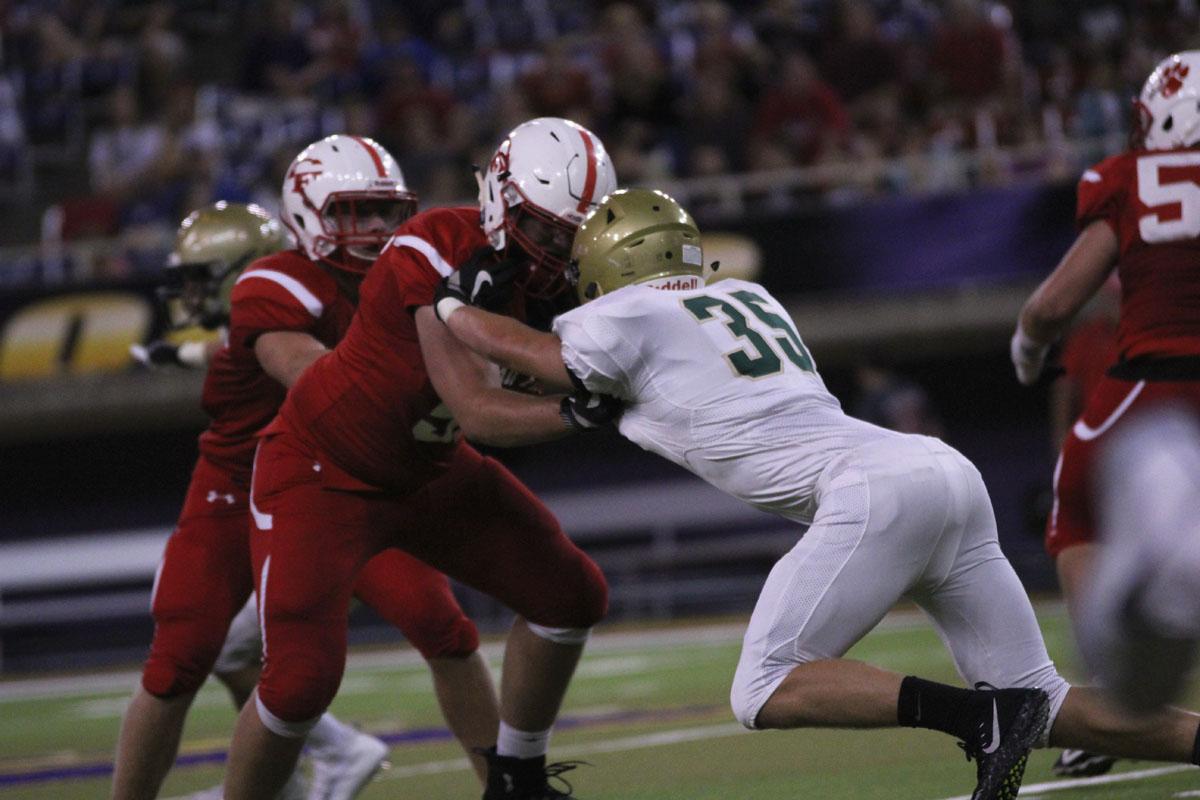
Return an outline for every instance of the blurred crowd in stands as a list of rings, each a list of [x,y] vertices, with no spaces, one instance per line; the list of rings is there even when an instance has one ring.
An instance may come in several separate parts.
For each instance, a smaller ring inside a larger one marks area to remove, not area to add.
[[[425,205],[474,197],[471,163],[482,163],[506,130],[534,115],[570,116],[605,139],[623,184],[886,159],[929,165],[940,155],[1107,137],[1118,142],[1128,123],[1128,102],[1158,57],[1199,43],[1200,17],[1195,0],[812,0],[602,2],[598,0],[194,0],[0,0],[0,189],[0,201],[36,207],[42,224],[15,233],[0,228],[5,244],[169,230],[187,210],[214,199],[253,200],[276,209],[282,170],[301,146],[328,132],[372,135],[394,154]],[[884,172],[878,191],[937,189],[935,169]],[[1039,174],[1070,180],[1081,164],[1042,161]],[[100,267],[118,272],[139,268],[135,260]]]

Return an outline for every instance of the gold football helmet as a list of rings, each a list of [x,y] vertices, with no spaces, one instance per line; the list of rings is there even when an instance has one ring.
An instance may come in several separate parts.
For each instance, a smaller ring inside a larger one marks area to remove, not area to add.
[[[166,281],[160,295],[169,302],[173,327],[196,325],[212,330],[226,323],[229,315],[229,297],[238,275],[255,259],[289,247],[289,240],[281,224],[258,205],[220,201],[192,212],[181,223],[166,268]]]
[[[583,222],[575,235],[569,274],[581,304],[626,285],[679,277],[680,288],[698,287],[702,284],[703,258],[700,234],[692,218],[673,198],[658,190],[624,189],[611,192]]]

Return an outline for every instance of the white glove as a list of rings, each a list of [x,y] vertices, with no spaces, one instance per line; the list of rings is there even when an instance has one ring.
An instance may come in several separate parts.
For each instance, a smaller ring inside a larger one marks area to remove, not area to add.
[[[1023,385],[1029,386],[1035,383],[1042,371],[1050,346],[1046,344],[1041,344],[1028,337],[1018,323],[1010,344],[1010,355],[1015,368],[1018,381]]]
[[[203,342],[189,341],[179,345],[162,340],[155,340],[145,345],[134,344],[129,347],[133,359],[142,366],[153,369],[159,366],[171,365],[195,369],[203,368],[207,363],[207,349]]]

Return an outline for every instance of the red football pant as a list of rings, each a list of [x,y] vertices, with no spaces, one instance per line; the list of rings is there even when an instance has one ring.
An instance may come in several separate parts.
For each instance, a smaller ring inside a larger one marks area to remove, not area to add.
[[[1071,546],[1093,542],[1096,536],[1094,516],[1093,472],[1099,453],[1115,429],[1126,419],[1141,411],[1172,401],[1182,402],[1200,411],[1200,381],[1127,381],[1105,376],[1089,397],[1084,411],[1066,438],[1055,470],[1053,507],[1046,528],[1045,549],[1052,558]]]
[[[411,495],[342,491],[325,485],[320,455],[287,433],[265,439],[256,458],[252,507],[256,529],[252,543],[264,637],[264,665],[257,698],[272,715],[288,724],[313,720],[326,709],[338,689],[345,663],[347,608],[356,577],[372,555],[389,546],[399,546],[448,575],[501,601],[533,623],[555,628],[588,628],[604,616],[608,590],[599,568],[565,536],[553,515],[506,469],[465,445],[460,446],[448,471]]]
[[[150,694],[164,698],[195,691],[204,682],[221,650],[232,618],[243,607],[253,588],[249,535],[248,494],[231,480],[227,473],[202,457],[197,461],[178,523],[167,542],[152,594],[151,608],[155,623],[154,637],[142,677],[143,686]]]
[[[250,545],[251,524],[247,492],[239,488],[224,471],[202,458],[197,463],[177,527],[169,539],[156,579],[151,606],[156,625],[150,655],[143,670],[143,687],[154,696],[169,697],[197,690],[209,675],[226,639],[230,623],[252,592],[253,578]],[[463,658],[478,649],[478,630],[459,605],[445,576],[412,556],[392,548],[379,553],[367,563],[354,586],[354,594],[402,632],[406,639],[426,658]]]

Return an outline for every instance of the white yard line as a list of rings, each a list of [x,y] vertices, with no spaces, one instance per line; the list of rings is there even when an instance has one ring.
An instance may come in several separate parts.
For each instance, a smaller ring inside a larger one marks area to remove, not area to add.
[[[648,747],[663,746],[752,733],[737,723],[723,723],[707,726],[675,729],[640,735],[623,737],[607,740],[597,740],[579,744],[553,747],[550,759],[571,758],[604,753],[632,751]],[[425,775],[464,770],[471,768],[466,758],[454,759],[394,767],[380,773],[379,780],[395,780]]]
[[[552,748],[552,759],[577,757],[603,753],[631,751],[651,747],[728,737],[751,732],[736,722],[700,727],[676,729],[641,735]],[[388,768],[377,774],[376,781],[401,780],[419,776],[469,770],[471,766],[465,757]],[[170,800],[186,800],[190,795],[166,798]]]
[[[1060,780],[1023,786],[1019,794],[1024,797],[1031,793],[1045,793],[1076,788],[1120,783],[1157,777],[1195,769],[1192,765],[1177,764],[1156,768],[1091,777]],[[970,800],[971,795],[962,795],[945,800]]]

